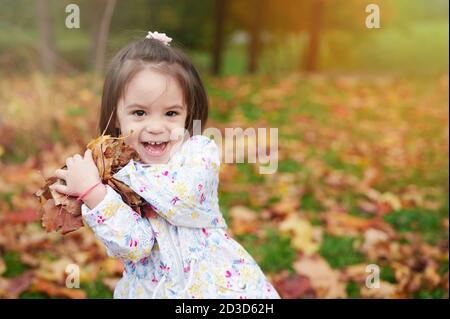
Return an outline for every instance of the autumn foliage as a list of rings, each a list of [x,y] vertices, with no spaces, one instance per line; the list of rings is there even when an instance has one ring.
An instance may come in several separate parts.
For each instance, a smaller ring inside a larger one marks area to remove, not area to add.
[[[98,169],[102,182],[110,186],[121,195],[124,202],[140,215],[142,216],[152,212],[151,207],[137,194],[133,191],[125,184],[113,177],[113,175],[126,165],[132,159],[138,162],[139,156],[136,151],[126,144],[123,137],[115,138],[108,135],[103,135],[87,143],[87,148],[91,150],[94,161]],[[72,196],[65,196],[50,188],[51,185],[65,182],[55,177],[50,177],[42,188],[38,190],[35,194],[39,199],[41,205],[40,214],[43,226],[48,232],[60,230],[63,235],[76,230],[83,226],[81,214],[81,203]]]
[[[208,78],[207,84],[211,105],[209,126],[223,130],[228,127],[275,127],[279,129],[278,169],[276,174],[260,175],[258,163],[221,164],[218,202],[229,226],[229,233],[251,253],[284,298],[448,298],[448,74],[426,80],[399,76],[293,75],[280,78],[248,77]],[[88,142],[96,135],[96,113],[101,91],[88,89],[89,81],[84,77],[61,77],[54,81],[36,76],[29,78],[14,78],[0,85],[0,95],[6,101],[0,133],[0,297],[7,298],[109,298],[123,270],[121,263],[108,257],[103,247],[87,227],[66,233],[80,226],[78,208],[72,208],[56,195],[45,190],[48,185],[57,181],[51,177],[67,157],[84,151]],[[138,209],[141,203],[111,177],[134,154],[123,149],[122,140],[103,137],[89,144],[103,180],[120,191],[129,204]],[[79,265],[81,289],[66,289],[67,267],[71,264]],[[39,212],[41,205],[34,194],[44,185],[40,202],[52,208],[42,215],[51,217],[43,224],[53,232],[43,229]],[[379,269],[379,288],[370,288],[366,282],[370,274],[375,274],[373,264]],[[55,218],[59,204],[73,222]],[[41,90],[30,91],[31,86]]]

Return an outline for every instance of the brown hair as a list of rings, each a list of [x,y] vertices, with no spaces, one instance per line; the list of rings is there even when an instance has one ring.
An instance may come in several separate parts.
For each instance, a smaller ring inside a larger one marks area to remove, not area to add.
[[[179,49],[175,47],[166,45],[158,40],[145,38],[131,43],[119,51],[110,62],[106,75],[103,90],[100,114],[99,119],[99,133],[109,135],[116,137],[121,133],[116,127],[117,113],[117,104],[124,93],[127,85],[134,75],[147,66],[150,65],[161,71],[174,77],[178,82],[183,92],[183,96],[187,107],[187,115],[185,128],[192,137],[193,133],[193,120],[201,120],[202,131],[205,126],[208,115],[208,100],[204,86],[197,71],[188,57]]]

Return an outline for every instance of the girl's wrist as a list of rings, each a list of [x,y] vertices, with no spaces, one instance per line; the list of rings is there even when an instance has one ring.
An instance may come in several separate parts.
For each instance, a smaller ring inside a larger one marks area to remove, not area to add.
[[[83,202],[91,209],[95,207],[105,198],[107,191],[106,186],[102,183],[101,183],[95,187],[85,195],[82,199]]]

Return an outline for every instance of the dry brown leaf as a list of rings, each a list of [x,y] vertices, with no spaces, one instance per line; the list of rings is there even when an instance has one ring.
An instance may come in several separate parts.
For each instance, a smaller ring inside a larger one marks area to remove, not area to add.
[[[91,150],[94,161],[96,164],[102,181],[110,186],[120,194],[125,203],[134,209],[138,213],[142,215],[146,210],[151,216],[152,210],[148,208],[148,204],[125,184],[111,177],[122,168],[132,159],[138,162],[139,156],[130,146],[126,144],[123,137],[115,138],[108,135],[103,135],[87,143],[87,148]],[[53,176],[46,180],[45,186],[38,190],[35,194],[39,199],[41,206],[40,214],[43,226],[48,232],[55,231],[59,231],[63,234],[67,234],[76,230],[83,226],[81,211],[81,204],[77,202],[75,197],[69,196],[65,196],[49,188],[52,184],[62,184],[65,182]]]
[[[385,281],[380,281],[379,286],[380,287],[373,288],[369,288],[364,285],[362,287],[360,291],[362,299],[363,298],[373,298],[377,299],[386,298],[392,299],[393,298],[401,298],[402,296],[398,293],[396,285],[390,283]]]
[[[66,276],[66,271],[68,266],[74,263],[73,260],[67,257],[63,256],[55,261],[47,260],[48,259],[41,260],[40,268],[36,270],[35,275],[39,278],[48,281],[52,281],[58,283],[63,282]]]
[[[393,233],[392,227],[384,221],[377,218],[368,219],[356,216],[351,215],[347,213],[343,213],[335,211],[329,211],[321,215],[326,223],[326,228],[327,232],[333,235],[338,236],[356,235],[356,236],[370,228],[381,229],[386,232],[390,237]]]
[[[20,294],[29,289],[29,288],[32,283],[34,276],[33,270],[29,270],[17,277],[8,279],[0,277],[0,298],[17,299],[20,295]]]
[[[284,272],[275,277],[273,280],[273,284],[277,291],[283,299],[315,298],[316,294],[312,285],[311,284],[311,280],[306,276],[299,274],[294,274],[290,275]]]
[[[10,223],[14,224],[21,223],[29,223],[35,221],[39,219],[39,215],[37,211],[33,209],[29,208],[28,209],[24,209],[19,211],[14,212],[10,212],[0,216],[0,219],[2,223]]]
[[[107,287],[112,291],[114,291],[114,290],[117,285],[117,284],[120,280],[120,278],[110,277],[104,277],[102,280],[103,284]]]
[[[345,283],[341,281],[340,275],[338,271],[332,269],[322,257],[316,255],[310,257],[304,256],[295,262],[293,266],[296,272],[307,277],[311,280],[311,284],[316,292],[318,298],[347,298]]]
[[[237,235],[241,235],[250,233],[254,233],[259,227],[259,223],[258,222],[256,213],[248,208],[243,206],[235,206],[230,209],[230,214],[232,221],[232,228],[233,234]]]
[[[86,293],[84,290],[67,288],[58,284],[51,282],[38,278],[33,281],[33,284],[30,291],[35,292],[42,292],[52,297],[63,297],[73,299],[86,299]]]
[[[271,212],[274,217],[283,217],[285,216],[296,212],[299,206],[299,202],[298,200],[293,198],[285,197],[285,198],[269,207],[269,208]]]

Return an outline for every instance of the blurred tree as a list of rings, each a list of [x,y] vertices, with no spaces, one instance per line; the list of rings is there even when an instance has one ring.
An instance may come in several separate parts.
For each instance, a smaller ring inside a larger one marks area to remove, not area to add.
[[[261,49],[261,30],[263,30],[264,26],[263,11],[266,7],[266,0],[252,0],[251,3],[254,9],[252,18],[250,24],[250,35],[249,48],[248,56],[249,54],[248,63],[248,73],[254,73],[257,68],[258,59]]]
[[[309,40],[306,55],[305,53],[304,69],[307,71],[317,71],[317,62],[319,53],[320,39],[320,35],[322,27],[323,21],[324,9],[324,5],[325,5],[323,0],[314,0],[311,7],[310,17]]]
[[[173,42],[188,49],[209,50],[212,46],[213,41],[214,23],[215,15],[213,14],[215,2],[210,0],[186,0],[182,1],[176,0],[149,0],[148,4],[151,14],[147,20],[144,30],[149,31],[149,30],[163,32],[174,39]]]
[[[93,20],[94,25],[92,29],[93,31],[92,44],[93,52],[95,52],[94,65],[94,70],[96,74],[100,74],[103,70],[105,63],[106,44],[107,44],[109,32],[111,21],[114,11],[116,4],[116,0],[98,0],[94,1],[94,8],[98,9],[102,4],[103,12],[100,20],[96,19]],[[99,25],[96,24],[100,21]]]
[[[263,47],[261,39],[262,32],[266,29],[266,23],[269,18],[268,13],[267,6],[270,5],[270,1],[262,0],[249,0],[239,1],[235,0],[231,2],[230,10],[231,12],[228,22],[230,26],[229,32],[244,30],[248,36],[246,42],[247,46],[247,69],[249,73],[253,73],[256,71],[260,54]]]
[[[211,71],[213,75],[219,75],[222,61],[222,53],[224,49],[224,27],[226,16],[226,6],[227,0],[215,0],[215,10],[214,33],[213,43],[212,62]]]
[[[55,44],[53,32],[54,27],[51,13],[48,0],[37,0],[36,4],[37,14],[37,23],[40,35],[38,47],[39,47],[40,58],[43,69],[46,73],[55,73]]]
[[[249,34],[248,69],[251,73],[257,69],[258,61],[261,52],[269,44],[275,44],[278,39],[282,39],[287,35],[304,33],[308,35],[308,42],[298,59],[301,61],[300,66],[302,71],[318,71],[321,66],[321,60],[323,36],[330,31],[334,32],[343,30],[354,38],[361,36],[369,36],[364,23],[366,2],[359,0],[282,0],[274,1],[237,0],[231,1],[229,18],[232,32],[243,29]],[[383,23],[390,21],[392,13],[392,2],[385,0],[378,0],[382,9]],[[348,54],[348,45],[345,52],[344,56]],[[338,45],[342,42],[333,43]]]

